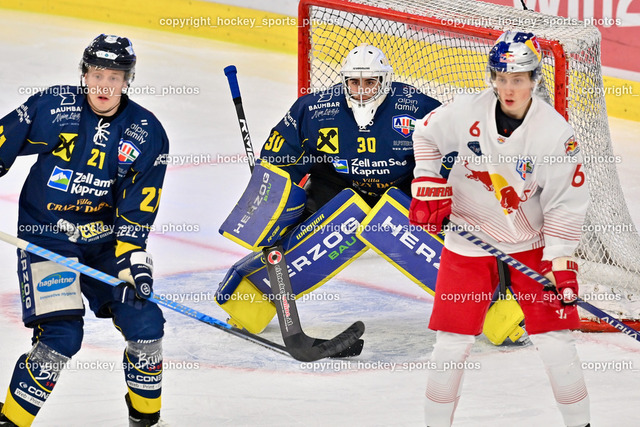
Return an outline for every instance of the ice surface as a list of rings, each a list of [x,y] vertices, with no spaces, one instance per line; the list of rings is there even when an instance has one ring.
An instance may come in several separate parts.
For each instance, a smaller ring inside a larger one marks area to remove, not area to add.
[[[172,153],[192,157],[184,164],[169,167],[157,224],[168,231],[151,235],[149,249],[156,259],[156,292],[175,295],[181,302],[224,321],[226,314],[213,303],[213,293],[228,267],[247,252],[219,235],[216,230],[241,193],[249,176],[247,165],[233,162],[242,152],[242,144],[223,68],[230,64],[236,65],[249,125],[256,149],[296,97],[296,57],[230,44],[140,29],[46,16],[4,11],[0,16],[0,112],[8,112],[26,99],[29,88],[79,82],[77,67],[82,49],[100,32],[129,35],[139,57],[135,85],[142,93],[132,97],[157,115],[170,135]],[[360,318],[367,325],[363,355],[350,361],[323,361],[305,365],[173,312],[166,311],[165,362],[162,417],[174,426],[422,426],[422,405],[428,361],[435,335],[426,328],[433,299],[370,251],[322,288],[323,300],[309,300],[298,303],[303,325],[308,335],[329,338]],[[456,417],[456,426],[561,426],[562,422],[541,363],[532,347],[493,347],[481,336],[472,352],[464,389]],[[125,426],[125,386],[120,365],[124,341],[109,321],[96,319],[91,313],[86,316],[85,342],[36,420],[33,426]],[[636,405],[640,402],[640,344],[621,334],[574,334],[583,361],[591,399],[594,426],[640,426]],[[4,396],[16,358],[30,348],[30,332],[21,325],[14,248],[0,243],[0,343],[0,401]],[[636,142],[640,124],[611,118],[615,153],[624,157],[619,169],[636,224],[640,224],[640,189],[636,175],[640,152]],[[33,158],[22,158],[0,182],[0,231],[16,232],[17,197]],[[276,320],[266,330],[265,337],[280,342]],[[163,90],[173,93],[159,97]]]

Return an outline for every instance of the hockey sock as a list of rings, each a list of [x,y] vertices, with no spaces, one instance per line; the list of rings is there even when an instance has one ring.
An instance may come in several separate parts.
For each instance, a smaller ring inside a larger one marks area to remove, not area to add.
[[[123,363],[126,383],[129,391],[129,398],[133,409],[142,414],[152,414],[160,411],[161,403],[162,361],[162,346],[160,338],[159,340],[139,342],[127,341],[127,347],[124,353]]]
[[[424,408],[426,425],[433,427],[450,427],[453,420],[454,413],[458,403],[462,386],[465,362],[475,341],[475,337],[471,335],[464,335],[440,331],[436,332],[436,343],[430,360],[435,364],[434,369],[429,370],[425,396],[426,396]]]
[[[21,427],[30,426],[38,412],[43,405],[56,384],[60,372],[70,358],[58,353],[41,342],[37,342],[29,352],[20,356],[15,366],[4,406],[1,411],[9,420]]]
[[[530,339],[536,347],[545,366],[557,404],[567,426],[583,426],[589,423],[590,413],[590,404],[583,373],[573,338],[569,330],[561,330],[531,335]]]

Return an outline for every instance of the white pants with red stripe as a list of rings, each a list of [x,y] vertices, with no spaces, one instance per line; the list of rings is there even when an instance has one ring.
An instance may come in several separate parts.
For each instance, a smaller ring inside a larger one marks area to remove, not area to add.
[[[566,425],[571,427],[584,426],[589,422],[589,399],[580,362],[571,333],[566,330],[531,335],[530,337],[537,349],[547,371],[555,398]],[[475,336],[438,331],[431,359],[437,369],[429,369],[425,400],[425,424],[430,427],[451,427],[456,407],[460,398],[464,374],[464,365],[475,340]]]

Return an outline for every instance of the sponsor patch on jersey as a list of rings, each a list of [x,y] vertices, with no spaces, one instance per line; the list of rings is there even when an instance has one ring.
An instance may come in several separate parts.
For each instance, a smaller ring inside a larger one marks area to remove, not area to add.
[[[76,279],[76,274],[72,272],[61,272],[52,274],[42,279],[36,286],[37,290],[41,292],[50,292],[66,288],[74,283]]]
[[[67,192],[70,184],[73,173],[73,170],[68,170],[60,168],[57,166],[55,166],[47,184],[50,187],[62,191]]]
[[[71,160],[71,157],[77,140],[78,134],[74,133],[59,133],[59,144],[52,152],[53,155],[59,157],[67,162]]]
[[[415,128],[416,119],[411,116],[407,115],[401,115],[392,117],[392,128],[401,135],[405,137],[409,137],[413,132]]]
[[[132,142],[121,139],[119,145],[118,155],[118,159],[120,164],[129,164],[133,163],[141,152]]]
[[[467,145],[470,150],[475,154],[479,156],[483,155],[482,154],[479,141],[469,141]]]
[[[339,153],[339,141],[338,128],[333,127],[329,128],[323,128],[319,129],[318,133],[317,148],[319,151],[324,152],[331,154],[335,154]]]
[[[349,173],[349,169],[348,162],[346,159],[334,159],[333,163],[335,170],[339,173]]]
[[[570,156],[573,156],[577,154],[580,150],[580,149],[576,140],[574,136],[571,136],[564,144],[565,149],[565,153]]]
[[[533,172],[534,165],[532,160],[530,158],[526,157],[526,158],[519,158],[516,166],[516,170],[522,179],[525,180],[527,175]]]

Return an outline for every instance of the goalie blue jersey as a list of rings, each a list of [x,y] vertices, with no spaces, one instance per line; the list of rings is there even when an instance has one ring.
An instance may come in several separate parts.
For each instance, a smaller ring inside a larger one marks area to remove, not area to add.
[[[0,166],[0,170],[10,168],[18,155],[38,154],[38,159],[29,172],[20,196],[18,228],[18,236],[27,239],[53,238],[78,243],[98,243],[116,239],[143,248],[156,215],[164,177],[169,144],[165,131],[154,115],[123,95],[118,113],[111,117],[99,117],[91,109],[81,88],[76,86],[54,86],[29,98],[26,102],[0,120]]]
[[[359,128],[347,103],[341,83],[323,91],[302,96],[293,105],[283,118],[273,129],[261,152],[261,157],[289,173],[293,181],[297,183],[309,172],[313,182],[314,172],[334,176],[334,181],[343,182],[343,188],[352,188],[368,199],[380,197],[391,185],[407,190],[413,177],[414,161],[412,138],[415,122],[440,105],[440,102],[419,92],[416,88],[402,83],[394,82],[387,96],[378,108],[372,121],[365,128]]]

